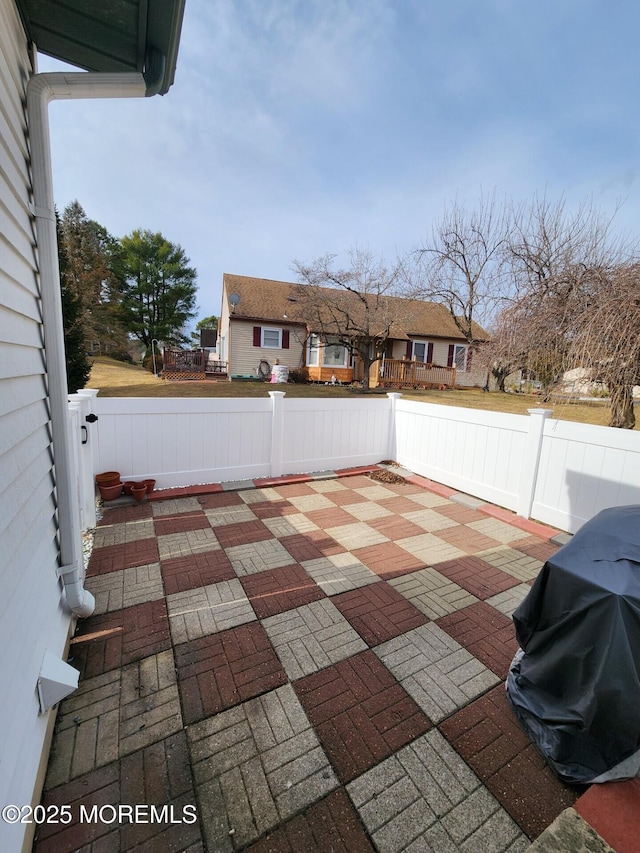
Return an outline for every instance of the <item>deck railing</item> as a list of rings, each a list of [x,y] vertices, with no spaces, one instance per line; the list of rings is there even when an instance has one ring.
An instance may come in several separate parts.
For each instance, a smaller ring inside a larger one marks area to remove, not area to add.
[[[425,362],[391,359],[378,360],[372,365],[370,375],[370,382],[372,386],[401,389],[412,388],[431,388],[443,386],[451,388],[455,386],[456,376],[456,368],[440,366]]]

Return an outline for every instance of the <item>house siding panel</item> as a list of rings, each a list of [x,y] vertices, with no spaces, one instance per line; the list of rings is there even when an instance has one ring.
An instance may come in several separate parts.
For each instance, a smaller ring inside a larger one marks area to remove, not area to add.
[[[298,333],[293,329],[289,329],[289,347],[275,348],[261,347],[254,344],[254,328],[261,329],[252,323],[235,320],[230,323],[231,350],[229,357],[232,376],[257,376],[257,370],[260,360],[266,360],[272,368],[277,358],[281,365],[287,365],[290,369],[298,369],[301,365],[303,346]],[[276,328],[274,324],[264,324]],[[287,327],[281,326],[283,330]]]
[[[31,215],[26,120],[23,107],[30,65],[25,36],[13,0],[0,0],[0,553],[0,683],[4,684],[5,701],[0,704],[0,730],[3,736],[0,751],[0,802],[26,804],[39,799],[39,774],[52,713],[40,715],[35,690],[45,649],[63,658],[71,620],[60,607],[61,587],[56,575],[58,565],[52,459],[46,392],[45,362],[39,300],[33,221]],[[0,823],[0,850],[19,850],[23,842],[25,825],[10,826]]]

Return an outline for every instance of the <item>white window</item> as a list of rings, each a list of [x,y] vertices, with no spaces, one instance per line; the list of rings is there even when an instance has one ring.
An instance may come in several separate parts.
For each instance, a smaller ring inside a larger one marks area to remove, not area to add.
[[[413,344],[412,355],[412,359],[421,362],[427,362],[427,355],[428,347],[427,342],[423,341],[414,341]]]
[[[457,370],[462,372],[466,371],[467,355],[467,346],[461,345],[454,345],[454,364]]]
[[[317,335],[310,335],[307,344],[306,362],[307,366],[318,366],[319,362],[319,339]]]
[[[324,367],[347,367],[347,363],[348,355],[346,347],[340,344],[327,342],[323,348],[323,355],[322,362]]]
[[[261,345],[265,348],[282,348],[282,330],[277,328],[262,327],[262,336]]]

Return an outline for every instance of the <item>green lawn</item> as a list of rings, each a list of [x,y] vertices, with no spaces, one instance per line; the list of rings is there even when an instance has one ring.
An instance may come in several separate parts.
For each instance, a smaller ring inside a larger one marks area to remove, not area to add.
[[[172,382],[157,378],[140,367],[101,357],[95,359],[87,387],[100,389],[100,396],[108,397],[265,397],[270,390],[284,390],[289,397],[337,397],[352,398],[363,394],[359,391],[348,387],[302,384],[273,385],[257,381],[194,381]],[[487,393],[477,389],[443,391],[433,390],[404,392],[403,397],[407,399],[493,411],[526,414],[528,409],[540,406],[552,410],[554,418],[607,426],[609,417],[609,410],[605,400],[585,403],[575,403],[568,400],[555,400],[543,405],[537,396],[523,394]]]

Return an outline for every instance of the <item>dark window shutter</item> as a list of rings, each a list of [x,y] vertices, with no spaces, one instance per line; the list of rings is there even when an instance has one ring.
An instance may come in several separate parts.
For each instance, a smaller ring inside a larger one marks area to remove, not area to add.
[[[412,341],[408,340],[407,342],[406,349],[406,358],[410,360],[411,360],[412,356]]]
[[[253,347],[261,347],[261,327],[253,327]]]
[[[426,358],[427,363],[432,364],[433,362],[433,343],[429,342],[427,346],[427,360]]]
[[[471,347],[467,347],[466,360],[466,370],[470,370],[471,368],[473,353],[473,351]]]
[[[450,344],[448,348],[448,352],[447,365],[448,367],[452,367],[454,364],[454,345]]]
[[[290,334],[289,330],[285,329],[282,332],[282,348],[287,350],[290,346]]]

